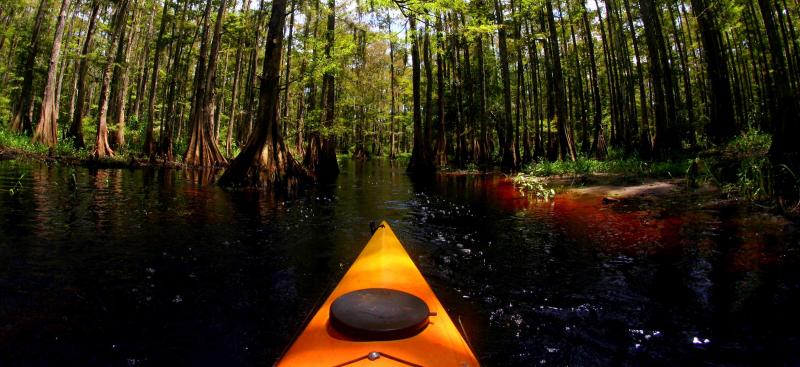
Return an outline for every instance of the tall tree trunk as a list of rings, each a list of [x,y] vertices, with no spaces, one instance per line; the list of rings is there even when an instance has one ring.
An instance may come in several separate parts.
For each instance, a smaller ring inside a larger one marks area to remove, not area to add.
[[[451,85],[451,89],[455,105],[455,128],[453,137],[455,152],[455,163],[457,167],[463,167],[466,162],[467,155],[465,138],[466,134],[466,127],[464,122],[463,93],[462,75],[464,74],[462,65],[459,60],[460,50],[460,39],[459,35],[457,14],[454,11],[451,16],[451,25],[452,33],[450,45],[451,49],[449,52],[450,58]]]
[[[615,146],[619,146],[618,130],[618,126],[624,118],[620,110],[620,92],[622,88],[619,84],[619,64],[615,39],[614,24],[611,11],[612,7],[607,4],[605,8],[607,16],[605,26],[603,22],[602,13],[597,1],[598,0],[594,0],[598,10],[598,16],[600,24],[601,36],[603,44],[603,52],[606,69],[608,88],[608,102],[610,119],[609,123],[610,143]]]
[[[692,0],[692,9],[696,15],[698,22],[709,81],[711,85],[710,95],[711,103],[711,114],[708,129],[709,136],[716,143],[722,143],[734,135],[735,129],[732,104],[733,104],[727,58],[722,43],[722,36],[717,23],[717,11],[712,3],[706,0]]]
[[[530,79],[531,91],[530,95],[534,125],[533,140],[532,159],[540,157],[544,154],[542,149],[541,128],[540,130],[542,117],[540,84],[539,61],[538,48],[536,44],[536,40],[532,38],[527,46],[528,58],[531,72]],[[531,23],[529,19],[526,23],[526,30],[529,35],[533,35]]]
[[[592,130],[593,134],[592,141],[592,145],[589,151],[597,158],[601,159],[605,157],[605,144],[600,140],[604,138],[602,130],[602,105],[600,97],[600,92],[597,67],[594,46],[594,38],[591,33],[591,29],[588,17],[588,12],[586,9],[585,2],[581,2],[582,10],[582,17],[584,32],[584,39],[586,40],[589,53],[589,58],[591,82],[591,89],[593,105],[593,115]],[[638,64],[638,51],[637,53],[637,66]]]
[[[174,47],[170,47],[170,52],[167,58],[168,85],[165,85],[165,111],[160,114],[161,124],[159,131],[159,139],[157,144],[155,157],[162,159],[165,163],[174,161],[173,143],[173,139],[178,121],[175,117],[179,115],[175,102],[178,88],[182,84],[183,74],[182,57],[184,45],[183,39],[184,35],[183,31],[178,32],[177,24],[186,20],[186,12],[189,2],[188,0],[184,0],[183,5],[183,11],[179,12],[176,9],[175,16],[182,14],[181,18],[172,22],[171,31],[170,43],[174,43]]]
[[[389,40],[390,60],[390,104],[391,102],[390,111],[390,151],[389,158],[393,160],[397,158],[396,125],[396,95],[395,88],[396,84],[395,59],[395,48],[393,39],[390,36]],[[391,25],[392,21],[389,15],[387,14],[386,22],[389,35],[391,35]]]
[[[461,145],[459,151],[464,152],[464,160],[461,164],[467,163],[465,161],[477,162],[480,152],[479,144],[476,136],[477,132],[475,114],[476,110],[475,101],[475,85],[473,79],[473,73],[471,55],[470,38],[465,33],[457,29],[453,31],[459,39],[463,50],[463,67],[458,67],[462,72],[462,82],[458,93],[459,97],[459,101],[465,100],[459,104],[464,106],[463,120],[464,132],[455,139],[456,145]],[[467,27],[467,18],[462,12],[458,12],[463,29]],[[442,67],[447,68],[446,63]]]
[[[303,164],[320,179],[329,179],[338,175],[339,168],[336,156],[336,137],[332,132],[328,131],[314,133],[309,142],[309,146]],[[335,114],[335,78],[332,70],[328,69],[324,72],[323,81],[321,125],[323,129],[328,130],[333,126]],[[326,38],[325,55],[327,62],[332,62],[332,50],[334,46],[335,20],[335,0],[329,0]]]
[[[655,134],[654,151],[664,157],[670,154],[675,143],[672,132],[674,117],[670,111],[674,109],[674,99],[672,105],[669,101],[672,94],[671,87],[671,75],[664,72],[669,69],[669,65],[664,66],[664,61],[667,57],[657,11],[653,0],[642,0],[640,4],[648,52],[647,60],[651,78],[651,87],[653,94],[655,110]]]
[[[204,102],[206,91],[206,72],[208,64],[208,58],[210,39],[212,32],[210,31],[212,4],[212,0],[207,0],[198,30],[201,34],[199,52],[195,65],[191,90],[191,100],[188,125],[190,129],[188,136],[190,140],[194,129],[201,119],[200,115],[197,113]],[[181,123],[178,130],[178,136],[181,136]],[[194,45],[194,38],[193,42],[189,43],[190,47]]]
[[[625,9],[628,23],[631,33],[637,72],[637,77],[641,118],[639,133],[639,146],[638,150],[641,155],[647,157],[649,156],[652,148],[651,143],[650,134],[649,111],[645,89],[645,77],[641,62],[641,57],[638,44],[640,39],[636,35],[636,31],[634,27],[629,0],[624,0]]]
[[[231,93],[231,102],[228,125],[225,147],[225,156],[230,157],[232,153],[233,133],[236,127],[237,115],[237,99],[238,95],[241,70],[241,66],[242,56],[241,49],[237,49],[237,53],[235,57],[234,76]]]
[[[226,142],[226,156],[230,157],[232,153],[232,148],[234,131],[237,127],[238,118],[238,112],[237,112],[241,73],[243,57],[243,51],[241,47],[237,47],[235,61],[235,67],[233,85],[232,84],[231,107]],[[250,0],[245,0],[241,9],[242,14],[243,13],[249,12]],[[244,44],[244,36],[240,35],[239,44]]]
[[[284,75],[283,95],[282,112],[281,114],[283,122],[283,136],[288,136],[289,104],[289,97],[291,69],[291,62],[294,32],[295,12],[297,0],[292,0],[290,12],[289,31],[286,48],[286,59]]]
[[[89,72],[89,52],[92,47],[92,42],[97,23],[97,16],[100,11],[100,2],[96,0],[92,2],[92,13],[89,17],[89,27],[86,31],[86,38],[83,42],[83,46],[80,59],[78,63],[78,78],[77,87],[78,91],[77,104],[73,115],[71,116],[72,120],[67,136],[72,137],[75,149],[83,149],[86,145],[83,136],[83,116],[86,110],[84,106],[87,100],[86,96],[87,92],[86,77]]]
[[[499,59],[502,83],[503,99],[503,108],[504,140],[501,167],[504,171],[510,171],[514,170],[519,166],[515,152],[513,136],[511,88],[511,82],[507,41],[507,32],[503,14],[503,8],[500,0],[494,0],[495,12],[495,22],[498,27]]]
[[[437,70],[437,86],[438,126],[438,133],[435,148],[435,164],[442,166],[447,166],[447,155],[445,115],[446,114],[445,105],[444,57],[444,51],[445,47],[444,43],[443,24],[441,16],[437,14],[436,19],[437,43],[437,56],[436,60]]]
[[[625,154],[629,154],[633,152],[635,144],[635,138],[638,134],[637,117],[635,98],[635,90],[633,80],[633,69],[631,65],[631,57],[624,29],[620,6],[618,2],[608,0],[608,7],[609,40],[616,60],[614,68],[615,72],[615,83],[617,87],[614,91],[616,116],[613,132],[615,145],[622,147]],[[635,36],[632,29],[631,36]]]
[[[522,25],[521,19],[523,10],[523,6],[521,2],[519,4],[519,14],[515,9],[515,5],[512,0],[511,4],[515,30],[517,62],[516,115],[516,128],[515,153],[518,160],[518,164],[527,163],[532,160],[532,153],[530,148],[528,127],[529,123],[528,114],[528,90],[526,84],[526,77],[524,61]],[[520,130],[522,124],[522,133]],[[522,153],[519,152],[522,147]]]
[[[681,18],[679,11],[677,14],[673,8],[674,3],[667,4],[669,17],[671,20],[676,47],[679,55],[681,74],[684,86],[685,102],[682,109],[685,110],[685,118],[680,119],[684,122],[680,129],[684,132],[683,134],[692,148],[696,145],[695,130],[696,123],[694,112],[694,99],[691,80],[690,67],[688,63],[687,46],[685,38],[683,34],[684,19]],[[681,23],[680,28],[676,22],[677,18]],[[737,102],[737,108],[741,106]],[[736,117],[732,113],[731,118]]]
[[[60,118],[61,114],[60,109],[62,101],[63,85],[64,78],[67,73],[68,65],[74,64],[74,61],[70,61],[69,58],[62,58],[60,63],[55,92],[54,114],[56,117],[56,121]],[[76,19],[80,12],[76,7],[72,14],[69,27],[66,31],[66,39],[62,40],[62,44],[69,45],[74,34],[73,30],[75,25]],[[67,118],[69,118],[73,115],[70,111]],[[65,136],[67,134],[63,133],[61,134]],[[74,75],[73,76],[73,80],[75,80]]]
[[[549,160],[558,159],[557,147],[554,147],[551,130],[552,122],[556,119],[555,96],[554,75],[553,70],[551,52],[551,48],[549,44],[549,35],[548,38],[542,40],[543,50],[544,71],[546,88],[546,117],[547,124],[546,129],[546,142],[543,142],[544,147],[544,157]],[[538,16],[539,20],[540,30],[544,33],[548,32],[548,27],[545,18],[545,11],[539,8]],[[601,31],[603,32],[602,22],[601,20]],[[605,41],[605,33],[602,33]],[[610,53],[604,52],[604,56]],[[604,41],[604,51],[606,50]],[[544,131],[544,126],[541,127]],[[606,69],[609,70],[608,66]]]
[[[517,78],[515,112],[516,116],[515,133],[515,154],[518,166],[531,160],[531,155],[527,131],[528,122],[527,111],[527,89],[525,83],[525,71],[522,48],[523,47],[521,22],[517,14],[514,0],[510,1],[512,21],[513,20],[516,43],[516,68]],[[521,134],[520,125],[524,125],[524,136]],[[520,154],[520,148],[524,148],[524,153]],[[520,11],[522,11],[522,5],[520,2]]]
[[[129,61],[131,49],[135,39],[135,26],[137,18],[139,14],[139,9],[132,10],[132,16],[130,29],[120,42],[117,57],[114,75],[112,79],[112,90],[111,103],[112,109],[109,114],[116,127],[111,137],[110,143],[114,149],[119,149],[125,146],[125,131],[127,119],[126,115],[127,93],[129,81]],[[136,6],[136,1],[133,5]]]
[[[294,139],[294,143],[296,151],[299,156],[303,156],[305,151],[304,143],[306,110],[306,98],[305,87],[311,83],[307,83],[298,91],[297,100],[297,109],[296,116],[297,126]],[[312,23],[307,13],[306,15],[306,19],[304,23],[302,39],[303,39],[303,48],[304,52],[308,50],[309,38]],[[299,78],[305,80],[306,78],[313,79],[307,75],[308,65],[308,58],[303,56],[299,72]]]
[[[224,96],[227,89],[228,73],[229,59],[230,53],[226,51],[225,56],[224,67],[222,75],[223,75],[223,82],[221,87],[221,91],[223,91],[216,96],[216,103],[214,115],[213,132],[213,138],[216,144],[219,144],[219,140],[221,127],[221,118],[224,113],[225,105],[224,107],[225,100]]]
[[[412,67],[413,123],[413,143],[411,159],[407,168],[407,172],[414,174],[430,174],[435,172],[436,168],[431,159],[427,154],[430,150],[425,148],[425,141],[422,123],[421,98],[421,75],[420,60],[419,39],[417,25],[417,21],[415,15],[409,15],[410,30],[412,39],[411,51],[412,57]]]
[[[576,36],[573,24],[570,24],[570,30],[573,46],[574,59],[576,71],[574,80],[576,85],[574,87],[576,95],[577,93],[578,104],[576,111],[576,119],[579,119],[581,123],[581,150],[584,151],[588,148],[588,120],[587,116],[588,112],[586,105],[586,98],[583,83],[583,74],[584,76],[583,66],[580,60],[580,54],[576,40]]]
[[[148,112],[147,123],[145,133],[145,139],[143,151],[144,155],[152,157],[155,152],[154,126],[155,118],[155,100],[158,93],[158,83],[161,57],[164,47],[164,36],[169,14],[168,10],[170,6],[171,0],[165,0],[163,7],[160,26],[156,42],[156,47],[153,61],[152,72],[150,76],[150,90],[147,105]]]
[[[577,157],[577,153],[571,138],[567,136],[572,134],[572,129],[569,128],[569,115],[567,111],[565,96],[565,88],[562,69],[560,53],[558,45],[558,39],[553,12],[552,4],[550,0],[546,0],[545,4],[547,9],[549,28],[550,55],[552,59],[554,84],[555,88],[556,126],[559,146],[558,157],[561,160],[569,158],[574,161]]]
[[[40,35],[43,21],[48,4],[48,0],[40,0],[37,13],[31,33],[31,40],[29,49],[25,57],[25,62],[23,68],[23,80],[18,100],[16,100],[10,125],[11,131],[28,133],[32,131],[33,95],[33,89],[35,61],[39,51]]]
[[[107,62],[103,69],[100,96],[98,116],[97,130],[95,142],[95,147],[92,156],[97,159],[101,159],[109,156],[113,156],[114,152],[111,148],[108,141],[108,128],[107,123],[110,92],[111,79],[114,66],[114,61],[117,57],[118,43],[123,35],[129,5],[128,0],[121,0],[114,14],[113,21],[113,28],[110,34]]]
[[[10,70],[13,69],[14,59],[13,57],[7,57],[6,66],[0,76],[0,90],[5,90],[8,86],[8,82],[10,74]],[[8,45],[9,49],[16,49],[18,43],[20,38],[18,34],[13,34],[10,41]]]
[[[331,131],[322,136],[320,167],[315,171],[322,176],[336,176],[339,172],[338,162],[336,158],[336,136]],[[325,120],[323,126],[329,129],[333,127],[335,115],[335,94],[336,88],[334,72],[328,69],[324,75],[323,80],[327,85],[326,91],[323,95],[324,101],[322,107],[325,116]],[[332,53],[335,43],[335,0],[328,0],[328,12],[325,57],[329,62],[333,62]]]
[[[279,110],[280,69],[283,35],[286,18],[287,0],[273,0],[270,20],[268,30],[258,107],[257,121],[253,133],[244,149],[233,161],[220,179],[220,184],[227,186],[248,186],[276,188],[290,186],[301,181],[306,181],[311,177],[294,159],[285,144],[280,133]]]
[[[759,7],[764,24],[769,46],[770,64],[771,70],[774,75],[772,79],[776,97],[770,103],[771,114],[773,118],[772,128],[773,138],[773,143],[770,150],[770,158],[773,164],[775,171],[774,195],[782,206],[784,199],[797,199],[797,193],[796,189],[797,179],[795,175],[800,171],[800,146],[796,141],[800,129],[796,123],[800,118],[800,107],[798,107],[797,93],[792,92],[790,80],[782,42],[779,36],[770,0],[758,0]]]
[[[431,42],[430,31],[426,25],[425,27],[425,34],[422,43],[422,59],[425,66],[425,117],[423,149],[428,149],[428,155],[431,155],[430,146],[433,134],[433,90],[434,86],[433,79],[433,63],[431,53]]]
[[[151,40],[153,35],[157,6],[153,6],[150,13],[148,21],[148,28],[144,43],[144,49],[139,66],[139,76],[136,85],[135,93],[136,97],[132,110],[132,116],[138,121],[142,121],[140,113],[143,100],[146,92],[149,79],[149,72],[148,63],[150,58],[151,46]],[[152,129],[151,127],[150,134],[152,135]],[[149,155],[149,149],[148,152],[144,155]],[[150,143],[152,146],[152,137]]]
[[[72,83],[70,96],[69,109],[67,114],[67,118],[69,121],[70,127],[65,130],[63,134],[65,138],[70,138],[70,131],[72,123],[72,119],[74,115],[75,111],[78,89],[78,81],[79,77],[77,72],[79,69],[80,59],[80,55],[71,63],[74,65],[72,75]],[[75,144],[73,140],[73,146]]]
[[[425,105],[424,136],[424,147],[430,147],[432,140],[432,129],[434,112],[433,105],[433,93],[434,87],[433,70],[431,50],[430,39],[430,33],[427,25],[425,28],[423,42],[423,60],[425,71],[426,88]]]
[[[57,112],[56,87],[57,67],[60,59],[62,39],[66,20],[66,15],[69,5],[69,0],[62,0],[61,7],[58,18],[54,40],[48,67],[39,119],[33,137],[33,142],[38,142],[53,148],[57,143],[57,123],[58,119]]]
[[[194,115],[191,119],[192,126],[187,150],[184,161],[188,166],[209,167],[227,163],[219,149],[213,131],[215,92],[218,60],[221,38],[221,31],[226,9],[226,0],[221,0],[215,24],[212,43],[208,58],[208,63],[201,74],[202,79],[199,81],[195,99],[197,105],[194,110]],[[206,50],[201,46],[201,59],[198,63],[204,62],[202,59]],[[211,1],[208,0],[206,14],[208,19]],[[207,25],[209,20],[205,19]]]
[[[296,128],[294,145],[298,155],[303,156],[305,147],[304,139],[305,133],[305,122],[306,112],[304,91],[301,90],[297,99],[297,111],[296,118],[297,124]],[[305,59],[302,64],[301,71],[301,75],[305,74],[303,69],[307,66]]]
[[[246,83],[244,97],[244,117],[242,122],[241,120],[237,141],[241,147],[247,142],[252,131],[255,110],[251,107],[255,105],[254,100],[256,96],[255,87],[257,77],[258,43],[260,38],[264,11],[264,0],[260,0],[259,10],[255,25],[255,37],[250,41],[252,42]]]
[[[479,106],[480,134],[479,142],[480,146],[479,150],[480,154],[478,160],[479,165],[485,168],[489,165],[490,155],[488,150],[489,142],[487,120],[487,96],[486,73],[483,40],[483,36],[479,35],[476,38],[476,47],[478,58],[478,66],[479,80],[478,84]]]

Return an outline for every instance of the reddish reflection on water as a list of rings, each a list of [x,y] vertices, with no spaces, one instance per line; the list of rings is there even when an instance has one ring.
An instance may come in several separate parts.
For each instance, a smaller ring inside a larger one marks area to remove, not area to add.
[[[475,181],[482,187],[486,199],[502,210],[523,215],[529,215],[552,221],[553,225],[577,241],[591,244],[601,251],[620,253],[628,256],[657,254],[667,251],[677,251],[689,245],[709,252],[721,243],[732,246],[727,249],[727,272],[749,272],[777,261],[776,249],[773,243],[781,241],[787,221],[779,217],[750,213],[740,205],[729,207],[700,207],[678,204],[660,205],[657,198],[643,205],[604,204],[602,193],[584,194],[567,191],[548,201],[524,194],[516,187],[510,178],[499,176],[487,176]]]
[[[593,242],[606,248],[628,252],[637,252],[660,246],[668,247],[678,244],[680,240],[680,230],[684,223],[684,219],[677,216],[669,216],[657,218],[649,211],[619,211],[602,204],[600,198],[591,196],[581,197],[570,194],[557,196],[554,200],[552,206],[552,214],[554,218],[565,230],[574,235]]]
[[[619,251],[632,255],[656,247],[670,247],[680,243],[680,233],[685,220],[680,216],[656,216],[654,212],[649,210],[618,210],[608,205],[604,205],[601,196],[593,195],[583,195],[571,193],[560,194],[548,201],[525,195],[516,187],[510,179],[498,178],[492,184],[499,201],[504,209],[552,218],[553,222],[572,237],[582,241],[589,241],[608,250]]]

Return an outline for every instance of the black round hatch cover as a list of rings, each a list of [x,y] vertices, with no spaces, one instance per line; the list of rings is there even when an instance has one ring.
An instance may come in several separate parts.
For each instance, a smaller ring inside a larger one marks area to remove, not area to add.
[[[391,340],[407,338],[415,335],[422,331],[427,325],[430,312],[428,307],[423,300],[411,294],[396,290],[380,288],[371,288],[359,290],[342,295],[334,301],[330,308],[330,323],[335,330],[350,338],[358,340]]]

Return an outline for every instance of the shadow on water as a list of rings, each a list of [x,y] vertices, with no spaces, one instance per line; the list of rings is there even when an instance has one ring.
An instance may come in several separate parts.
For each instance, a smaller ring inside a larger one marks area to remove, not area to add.
[[[226,191],[212,185],[213,174],[170,170],[94,170],[9,161],[0,163],[0,365],[271,365],[301,328],[306,318],[346,270],[369,238],[368,221],[387,219],[486,366],[540,365],[799,364],[800,257],[794,225],[748,212],[741,206],[655,209],[603,206],[598,198],[562,195],[547,203],[522,196],[507,179],[499,176],[442,175],[427,179],[411,178],[395,163],[380,160],[365,163],[344,162],[339,179],[290,197],[255,191]]]

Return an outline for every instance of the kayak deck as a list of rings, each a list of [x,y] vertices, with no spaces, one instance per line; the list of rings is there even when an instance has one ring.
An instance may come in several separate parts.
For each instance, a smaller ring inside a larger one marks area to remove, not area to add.
[[[383,222],[354,263],[287,352],[276,366],[444,366],[475,367],[479,365],[474,355],[440,302],[387,223]],[[422,332],[410,338],[386,341],[357,341],[349,339],[332,328],[329,322],[330,305],[341,295],[366,288],[389,288],[409,293],[418,297],[426,303],[431,311],[430,322]]]

